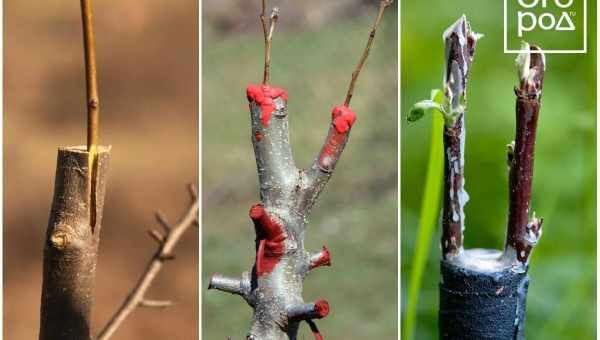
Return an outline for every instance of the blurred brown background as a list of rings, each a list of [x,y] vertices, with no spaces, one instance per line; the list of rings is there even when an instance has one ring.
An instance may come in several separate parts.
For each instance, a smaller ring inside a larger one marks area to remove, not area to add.
[[[94,3],[98,54],[100,97],[102,105],[100,141],[113,146],[106,200],[96,286],[96,302],[93,309],[94,333],[108,320],[140,275],[157,245],[145,234],[148,227],[155,226],[153,211],[160,208],[174,223],[187,207],[188,199],[185,184],[198,182],[198,1],[130,1],[102,0]],[[7,0],[4,4],[4,282],[4,339],[36,339],[38,334],[43,242],[52,196],[57,147],[85,143],[85,86],[79,0],[46,3]],[[124,324],[113,339],[196,339],[198,332],[198,238],[196,229],[190,229],[176,249],[177,260],[169,263],[159,275],[149,293],[152,299],[172,299],[177,304],[168,310],[139,309]]]

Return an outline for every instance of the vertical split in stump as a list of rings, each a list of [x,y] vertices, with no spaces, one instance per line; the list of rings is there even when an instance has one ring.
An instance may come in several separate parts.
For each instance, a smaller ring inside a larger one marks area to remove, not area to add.
[[[40,340],[84,340],[91,339],[90,331],[91,311],[93,300],[93,292],[106,182],[110,155],[110,147],[98,147],[97,166],[97,182],[95,195],[96,225],[93,230],[90,224],[90,187],[88,183],[90,172],[88,154],[85,146],[60,148],[58,152],[54,195],[45,242],[41,309]]]

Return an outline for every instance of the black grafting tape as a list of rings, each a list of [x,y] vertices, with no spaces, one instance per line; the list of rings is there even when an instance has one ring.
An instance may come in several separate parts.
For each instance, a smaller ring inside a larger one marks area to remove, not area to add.
[[[440,339],[457,340],[524,340],[525,303],[529,280],[526,272],[516,272],[509,266],[505,266],[495,269],[482,269],[470,266],[467,268],[460,263],[441,260],[440,300],[439,317],[439,331]]]

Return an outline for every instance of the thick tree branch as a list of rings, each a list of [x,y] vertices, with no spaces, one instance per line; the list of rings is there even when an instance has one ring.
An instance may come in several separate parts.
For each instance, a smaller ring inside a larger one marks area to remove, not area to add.
[[[465,115],[467,103],[467,86],[471,63],[475,52],[476,43],[480,36],[472,31],[466,18],[464,15],[444,32],[446,67],[444,75],[444,91],[448,109],[444,131],[444,147],[445,151],[442,229],[442,237],[441,241],[443,258],[457,255],[462,251],[464,223],[464,206],[468,200],[468,195],[464,188],[464,156],[465,134]]]
[[[90,170],[88,166],[88,153],[85,146],[59,148],[58,154],[53,201],[45,239],[42,293],[40,319],[40,340],[70,339],[90,339],[91,308],[93,303],[94,286],[107,174],[110,157],[110,149],[102,146],[98,150],[98,170],[96,194],[97,198],[94,212],[97,217],[95,230],[93,232],[89,222],[90,211],[89,200],[90,195],[88,182]]]
[[[105,340],[110,338],[122,323],[139,306],[166,307],[169,303],[161,302],[162,303],[150,302],[146,297],[146,293],[162,268],[165,261],[174,259],[173,250],[176,245],[184,233],[193,225],[198,223],[198,213],[199,205],[196,190],[190,190],[192,201],[187,211],[175,226],[170,226],[165,220],[161,218],[162,223],[169,226],[167,233],[158,238],[159,246],[143,273],[136,284],[123,303],[98,335],[98,340]]]
[[[517,60],[520,82],[519,87],[515,87],[516,101],[516,134],[515,141],[509,149],[509,209],[506,246],[506,254],[516,256],[516,260],[526,265],[531,251],[541,236],[543,219],[539,219],[534,216],[530,219],[530,208],[536,134],[538,117],[541,104],[541,100],[545,67],[545,60],[544,55],[538,47],[529,45],[525,43],[524,47],[527,51],[520,54]],[[538,53],[529,53],[531,51]]]
[[[267,199],[277,200],[284,199],[285,192],[289,192],[298,180],[298,172],[293,157],[289,141],[287,99],[287,93],[282,89],[265,85],[254,86],[250,85],[247,91],[247,96],[250,104],[252,131],[252,140],[257,166],[260,188],[261,200],[268,205]]]

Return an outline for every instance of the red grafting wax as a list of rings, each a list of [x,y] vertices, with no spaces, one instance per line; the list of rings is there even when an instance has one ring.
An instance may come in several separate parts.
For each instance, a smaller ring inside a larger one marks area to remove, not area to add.
[[[323,299],[320,299],[315,302],[315,311],[318,315],[319,318],[323,318],[327,316],[329,312],[329,305],[327,301]]]
[[[259,244],[256,257],[256,272],[259,277],[266,273],[270,273],[279,261],[284,252],[284,244],[285,236],[280,224],[275,220],[267,215],[266,211],[261,204],[255,204],[250,210],[249,214],[251,219],[254,221]]]
[[[310,267],[312,269],[313,269],[320,266],[329,266],[331,265],[330,254],[329,250],[324,246],[323,245],[323,249],[319,256],[316,260],[311,262]]]
[[[288,100],[288,96],[286,91],[284,89],[276,87],[272,87],[268,85],[254,85],[250,84],[247,88],[247,97],[249,101],[253,101],[259,105],[261,109],[261,122],[263,126],[268,126],[271,115],[275,108],[274,99],[280,97],[286,101]]]
[[[255,140],[260,142],[263,138],[263,134],[259,131],[256,131],[254,137],[255,135]]]
[[[321,168],[328,171],[333,170],[333,166],[338,158],[342,150],[347,134],[345,133],[340,133],[335,129],[331,129],[327,139],[324,146],[321,151],[319,158],[319,164]]]
[[[333,124],[338,133],[345,133],[350,130],[350,129],[356,120],[356,115],[349,107],[342,105],[338,105],[333,108],[332,113],[332,118]]]
[[[348,133],[356,120],[356,115],[349,107],[342,105],[338,105],[333,108],[332,113],[332,123],[333,129],[331,129],[324,146],[319,156],[319,164],[321,168],[328,171],[333,170],[333,167],[341,152]]]

